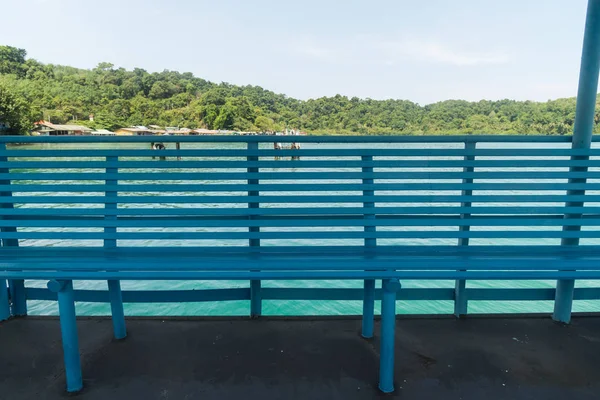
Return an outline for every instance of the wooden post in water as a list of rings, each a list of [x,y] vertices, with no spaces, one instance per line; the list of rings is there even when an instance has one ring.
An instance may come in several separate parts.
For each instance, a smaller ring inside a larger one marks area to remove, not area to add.
[[[582,53],[574,128],[572,143],[572,149],[590,149],[593,131],[600,65],[600,0],[589,0],[588,3]],[[553,318],[556,322],[570,323],[575,281],[571,279],[557,281]],[[563,238],[561,244],[568,246],[579,246],[579,238]],[[581,227],[577,225],[563,226],[563,231],[580,231]],[[571,172],[586,172],[588,167],[570,167]],[[586,183],[586,178],[574,178],[569,180],[569,183]],[[582,207],[584,202],[568,202],[566,207]],[[585,195],[585,190],[570,190],[569,195]],[[581,219],[581,214],[566,214],[565,219]],[[588,156],[574,156],[573,159],[586,160]]]

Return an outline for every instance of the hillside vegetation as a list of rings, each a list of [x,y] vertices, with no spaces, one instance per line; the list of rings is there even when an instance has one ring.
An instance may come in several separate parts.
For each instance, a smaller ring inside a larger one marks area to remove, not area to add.
[[[461,100],[450,100],[422,106],[407,100],[379,100],[352,98],[339,95],[307,100],[299,100],[255,86],[238,86],[226,83],[212,83],[187,72],[166,71],[150,73],[143,69],[126,70],[105,62],[90,70],[60,65],[44,64],[27,56],[26,50],[0,45],[0,120],[21,121],[11,123],[13,133],[24,132],[33,121],[44,119],[56,123],[67,123],[71,121],[97,128],[113,129],[134,125],[153,125],[248,131],[267,131],[294,128],[314,133],[347,134],[475,134],[479,133],[526,134],[568,134],[572,133],[575,111],[575,98],[539,102],[506,100],[469,102]],[[89,122],[89,114],[94,114],[96,120]]]

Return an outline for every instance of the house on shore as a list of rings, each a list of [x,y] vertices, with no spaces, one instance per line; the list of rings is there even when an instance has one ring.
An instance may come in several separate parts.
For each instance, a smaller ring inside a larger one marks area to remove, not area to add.
[[[143,126],[134,126],[132,127],[116,129],[115,133],[116,135],[125,136],[137,136],[154,135],[158,135],[166,133],[164,130],[156,129],[151,129],[147,127]]]
[[[195,129],[192,134],[199,135],[215,135],[219,134],[219,131],[215,130],[212,130],[201,128],[197,129]]]
[[[32,133],[43,136],[51,136],[74,135],[91,135],[92,129],[84,126],[76,125],[69,125],[53,124],[49,122],[41,120],[35,123]]]
[[[91,135],[96,136],[114,136],[115,134],[116,133],[105,129],[99,129],[94,131],[93,132],[92,130]]]

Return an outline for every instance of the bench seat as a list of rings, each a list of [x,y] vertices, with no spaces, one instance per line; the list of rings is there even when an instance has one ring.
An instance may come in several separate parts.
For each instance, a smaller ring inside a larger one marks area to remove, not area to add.
[[[366,250],[362,248],[319,249],[277,248],[234,248],[230,249],[192,248],[31,248],[25,247],[8,249],[0,254],[0,277],[11,279],[178,279],[244,279],[422,279],[550,279],[569,278],[600,279],[600,249],[595,246],[573,248],[565,247],[541,247],[448,246],[429,249],[414,247]]]

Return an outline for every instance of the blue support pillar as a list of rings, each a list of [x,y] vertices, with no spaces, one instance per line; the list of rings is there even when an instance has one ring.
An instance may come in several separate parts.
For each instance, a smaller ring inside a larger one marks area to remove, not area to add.
[[[395,348],[396,299],[397,292],[401,287],[400,282],[396,279],[387,279],[382,282],[383,292],[381,306],[381,337],[380,360],[380,370],[379,389],[384,393],[390,393],[394,391],[394,370]]]
[[[27,316],[27,307],[25,289],[24,280],[10,280],[9,284],[11,299],[11,314],[14,316]]]
[[[250,280],[250,318],[258,318],[262,313],[262,303],[261,286],[262,288],[261,280]],[[249,152],[258,151],[259,147],[258,142],[247,142],[247,149]],[[260,239],[256,238],[251,238],[249,241],[249,247],[260,247]],[[248,202],[248,209],[256,209],[260,207],[260,202]],[[259,196],[259,190],[252,190],[248,192],[248,196],[257,197]],[[258,156],[247,156],[247,162],[256,162],[259,160]],[[259,168],[255,167],[246,168],[248,173],[259,173]],[[249,232],[254,233],[260,232],[260,227],[256,226],[249,227]],[[259,185],[259,180],[257,179],[248,179],[248,185]],[[253,219],[252,214],[248,218]]]
[[[109,280],[108,285],[111,308],[114,335],[115,339],[119,340],[124,339],[127,335],[124,314],[123,302],[122,298],[122,294],[119,280]]]
[[[600,0],[589,0],[588,3],[584,36],[579,81],[572,147],[576,149],[590,149],[593,131],[600,65]],[[575,281],[571,280],[559,280],[557,284],[553,320],[564,323],[570,323]],[[561,245],[574,246],[579,244],[579,238],[564,238]],[[564,226],[563,231],[579,231],[581,226]],[[587,172],[587,167],[572,167],[570,171],[579,172]],[[578,202],[571,202],[566,205],[572,207],[581,207],[584,203]],[[568,194],[577,195],[584,195],[585,191],[573,190]],[[584,183],[586,179],[571,179],[569,183]],[[564,215],[569,219],[579,219],[581,215]],[[573,157],[573,159],[587,159],[587,155],[582,157]]]
[[[65,281],[52,281],[48,282],[48,289],[58,294],[58,298],[62,341],[64,357],[65,369],[67,392],[72,393],[80,391],[83,388],[80,356],[79,349],[74,293],[72,281],[67,280]]]
[[[6,279],[0,279],[0,321],[6,320],[10,317],[10,313],[9,294]]]
[[[466,280],[462,279],[456,279],[455,284],[454,315],[458,318],[465,316],[468,312],[468,299],[466,289]],[[464,161],[474,161],[476,156],[469,154],[476,149],[476,142],[467,142],[465,145],[465,149],[467,153],[464,157]],[[461,246],[469,246],[469,237],[459,238],[458,245]],[[462,196],[472,196],[473,192],[471,189],[462,189]],[[463,225],[458,229],[462,232],[466,232],[470,231],[470,225]],[[474,172],[474,168],[469,166],[463,167],[463,172],[468,173]],[[471,178],[463,178],[463,184],[473,184],[473,179]],[[472,206],[472,202],[466,201],[461,204],[462,207],[467,208]],[[461,219],[467,219],[472,215],[469,213],[461,213]]]
[[[375,279],[368,279],[364,281],[363,302],[362,331],[361,333],[362,337],[368,339],[373,337],[374,329],[374,306]],[[371,233],[376,232],[376,227],[374,224],[376,220],[373,210],[375,206],[374,202],[363,202],[364,212],[364,219],[373,223],[368,225],[365,221],[364,233]],[[373,197],[375,192],[372,188],[375,179],[367,178],[362,180],[364,189],[363,196],[368,197]],[[366,174],[373,174],[373,169],[372,163],[373,161],[373,156],[362,156],[361,160],[363,163],[362,172]],[[364,245],[366,249],[377,247],[377,238],[364,238]]]
[[[261,284],[261,280],[251,280],[250,284],[251,306],[251,318],[255,318],[259,317],[262,313],[262,305]]]
[[[375,280],[371,279],[366,279],[368,280],[364,280],[364,292],[363,305],[362,334],[361,332],[362,337],[368,339],[373,337],[374,331],[374,300],[375,284]]]
[[[124,313],[120,281],[116,280],[109,280],[108,285],[114,336],[118,340],[123,339],[127,336]],[[106,213],[104,217],[105,221],[116,223],[117,219],[115,212],[118,208],[118,192],[115,190],[107,190],[105,194],[106,199],[105,206]],[[104,241],[104,249],[113,249],[117,247],[117,240],[113,238],[109,238],[109,235],[116,235],[117,231],[117,227],[108,225],[103,229],[107,237]],[[112,166],[106,168],[106,174],[118,175],[119,171],[117,167]],[[117,164],[119,160],[119,156],[106,156],[107,163],[112,163]],[[118,186],[119,179],[107,179],[105,182],[107,186]]]

